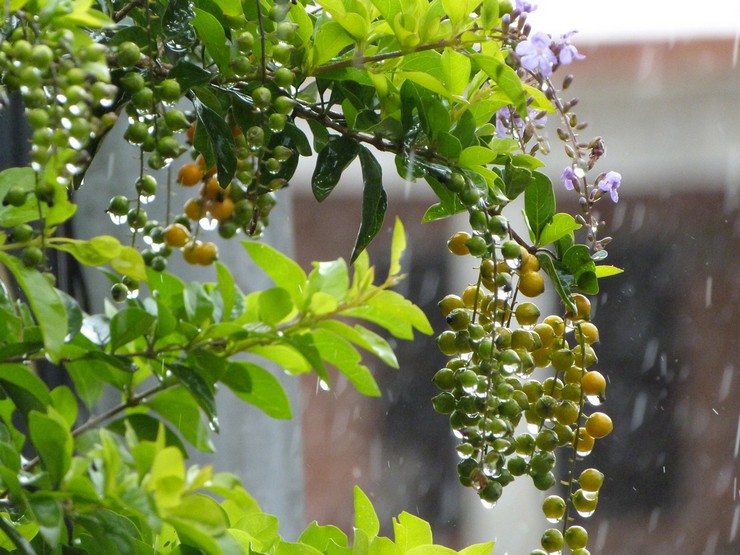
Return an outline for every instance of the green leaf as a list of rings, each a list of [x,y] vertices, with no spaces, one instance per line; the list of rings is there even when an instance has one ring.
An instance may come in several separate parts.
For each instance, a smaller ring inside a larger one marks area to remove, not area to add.
[[[536,255],[542,270],[547,274],[560,298],[568,310],[575,313],[577,310],[575,305],[571,297],[570,285],[564,282],[556,269],[555,265],[552,258],[549,254],[542,252],[538,252]]]
[[[155,317],[144,310],[136,307],[127,307],[118,312],[111,318],[110,325],[110,344],[111,352],[115,352],[120,347],[139,337],[143,336],[150,332],[155,321]]]
[[[190,282],[185,285],[183,293],[183,301],[186,314],[189,322],[197,326],[201,326],[206,322],[210,321],[213,315],[214,307],[213,300],[200,282]]]
[[[329,295],[337,301],[343,300],[347,294],[349,286],[348,268],[346,262],[342,259],[338,259],[334,261],[324,262],[313,262],[314,268],[308,276],[308,286],[306,292],[306,296],[311,299],[315,292],[321,292]]]
[[[485,543],[475,544],[465,548],[460,551],[458,555],[491,555],[494,546],[494,542],[487,542]]]
[[[514,69],[507,65],[504,60],[499,58],[482,54],[472,54],[471,57],[476,64],[493,80],[516,108],[519,113],[524,117],[526,116],[526,103],[527,97],[521,80]]]
[[[470,75],[471,63],[469,58],[465,55],[458,52],[452,48],[447,47],[442,54],[441,59],[441,63],[445,78],[445,83],[450,90],[455,95],[461,95],[470,83]],[[465,4],[458,0],[454,3]]]
[[[131,449],[136,461],[139,473],[142,477],[148,472],[154,456],[153,452],[149,453],[147,445],[152,446],[160,438],[160,434],[164,431],[164,438],[163,445],[175,447],[180,450],[183,456],[187,456],[187,449],[179,436],[159,418],[154,417],[150,414],[133,413],[111,422],[106,426],[107,430],[124,437],[133,431],[139,443]],[[198,448],[202,451],[212,451],[212,447],[204,448],[193,443]],[[185,429],[185,422],[191,422],[186,414],[181,425]],[[189,434],[194,434],[194,430],[188,430]],[[170,410],[175,411],[177,404]],[[200,426],[205,427],[201,420]]]
[[[20,364],[0,364],[0,389],[11,399],[21,415],[25,418],[31,410],[46,413],[46,407],[51,404],[51,395],[45,383],[28,368]]]
[[[326,329],[357,345],[380,358],[384,362],[393,368],[398,368],[398,362],[392,349],[385,339],[368,329],[359,325],[352,327],[336,320],[327,320],[317,324],[322,328]]]
[[[74,394],[70,388],[64,385],[55,387],[51,392],[51,403],[64,419],[70,428],[76,423],[78,412],[78,403]]]
[[[425,178],[427,182],[440,200],[440,202],[433,205],[427,210],[422,219],[422,223],[426,223],[432,221],[448,217],[461,212],[465,210],[465,206],[460,202],[458,195],[452,192],[437,179],[431,175],[427,174]]]
[[[110,260],[110,265],[113,269],[121,274],[140,281],[146,281],[148,277],[146,270],[146,265],[142,256],[136,249],[127,246],[123,246],[116,256]]]
[[[248,362],[236,361],[230,363],[222,379],[223,383],[232,390],[237,397],[259,408],[272,418],[281,419],[290,419],[292,416],[289,399],[278,379],[270,372],[255,364]]]
[[[533,172],[532,177],[532,181],[527,187],[525,191],[525,211],[530,229],[533,235],[535,242],[539,243],[541,233],[543,229],[552,219],[555,212],[555,197],[550,179],[544,174],[537,172]]]
[[[70,254],[83,265],[92,266],[97,266],[108,263],[120,253],[122,246],[119,240],[111,236],[101,235],[103,236],[97,236],[88,241],[73,239],[65,239],[65,243],[54,243],[49,246]]]
[[[195,17],[191,19],[191,24],[195,29],[205,48],[219,68],[227,77],[231,72],[229,65],[230,59],[230,55],[225,34],[223,27],[216,17],[210,13],[198,8],[194,8]]]
[[[433,539],[431,527],[428,522],[407,512],[402,512],[394,522],[394,527],[397,544],[407,551],[419,546],[433,544]],[[403,528],[403,533],[404,541],[402,545],[399,541],[399,528]]]
[[[215,160],[210,160],[206,155],[206,166],[210,168],[215,162],[219,182],[222,187],[226,188],[236,174],[237,163],[234,138],[230,128],[222,116],[203,103],[200,99],[195,99],[194,104],[198,127],[203,130],[212,149]]]
[[[351,257],[351,263],[367,247],[381,229],[387,207],[387,195],[382,185],[382,170],[379,163],[368,149],[362,146],[359,151],[363,177],[362,219]]]
[[[596,265],[595,272],[596,277],[600,278],[621,274],[624,270],[614,266],[608,265]]]
[[[58,362],[60,352],[63,346],[68,330],[67,316],[64,304],[56,290],[42,274],[36,270],[25,267],[19,259],[4,252],[0,252],[0,260],[12,273],[28,299],[38,324],[42,331],[44,343],[48,354],[52,362]]]
[[[145,403],[164,418],[170,422],[178,429],[185,439],[198,449],[205,452],[213,452],[213,445],[208,428],[204,423],[199,410],[199,405],[187,390],[182,387],[172,387],[148,399]],[[151,439],[147,437],[142,439]]]
[[[544,226],[540,235],[539,242],[540,245],[546,245],[552,243],[582,227],[571,215],[564,213],[555,213],[551,221]]]
[[[459,139],[451,133],[443,132],[437,134],[436,141],[437,149],[441,155],[451,160],[458,160],[463,149],[462,145]]]
[[[2,513],[0,516],[0,530],[7,536],[11,543],[8,548],[12,547],[16,548],[21,555],[37,555],[37,554],[30,542],[18,531],[20,527],[6,519],[7,513]]]
[[[425,334],[431,334],[433,330],[422,310],[400,294],[389,290],[382,290],[369,299],[365,306],[348,310],[343,314],[369,320],[388,330],[391,334],[402,339],[413,339],[413,327]]]
[[[47,543],[52,549],[57,549],[62,534],[63,518],[63,513],[60,500],[57,499],[49,493],[45,492],[37,492],[28,496],[29,505],[35,518],[39,525],[39,532]]]
[[[323,359],[343,373],[361,394],[369,396],[380,396],[380,391],[369,369],[360,363],[361,357],[357,350],[344,338],[324,329],[315,329],[312,334],[315,346]]]
[[[361,530],[371,538],[378,535],[380,528],[380,523],[374,508],[370,500],[364,492],[358,486],[354,486],[354,493],[355,528]]]
[[[311,546],[301,543],[291,543],[283,541],[280,541],[277,546],[275,553],[275,555],[322,555],[322,552]]]
[[[396,276],[400,273],[401,269],[400,259],[406,248],[406,237],[404,227],[400,219],[397,216],[395,223],[392,240],[390,261],[388,274],[388,278]]]
[[[311,184],[314,197],[320,202],[326,199],[339,182],[342,174],[359,153],[359,144],[356,140],[346,136],[331,139],[323,149],[319,151],[314,172],[312,176]]]
[[[407,551],[405,555],[457,555],[457,552],[449,548],[443,546],[435,545],[425,545],[423,546],[419,546]]]
[[[179,363],[169,364],[169,368],[178,380],[193,397],[206,415],[212,428],[218,432],[218,422],[213,388],[211,384],[207,383],[197,370],[191,367]]]
[[[312,368],[312,364],[302,353],[301,349],[297,346],[290,346],[295,344],[295,338],[293,338],[290,344],[274,344],[249,348],[249,352],[274,362],[287,372],[291,374],[296,375],[310,372]]]
[[[302,305],[303,293],[307,279],[305,272],[296,262],[265,243],[244,241],[243,245],[252,259],[273,281],[275,285],[290,292],[293,302],[298,306]]]
[[[261,320],[268,325],[275,326],[287,318],[290,314],[294,312],[295,307],[290,294],[287,290],[279,287],[275,287],[259,292],[258,297],[259,315]]]
[[[168,78],[176,79],[183,91],[196,86],[206,85],[213,79],[214,75],[201,67],[185,60],[181,59],[172,67],[168,74]]]
[[[526,190],[529,185],[533,180],[531,169],[520,167],[511,163],[507,163],[503,172],[503,180],[505,185],[504,189],[504,193],[509,200],[512,201],[517,198],[520,194]]]
[[[490,164],[497,157],[497,153],[491,150],[490,148],[482,146],[470,146],[462,151],[458,161],[461,167],[467,168],[473,166]]]
[[[337,545],[343,547],[347,546],[348,540],[347,535],[341,530],[334,526],[320,526],[313,520],[302,533],[298,540],[301,543],[312,546],[322,552],[325,552],[332,541]]]
[[[74,441],[69,429],[60,416],[51,416],[55,409],[49,408],[49,415],[33,410],[28,415],[29,435],[42,463],[55,487],[60,483],[70,464],[74,445]]]

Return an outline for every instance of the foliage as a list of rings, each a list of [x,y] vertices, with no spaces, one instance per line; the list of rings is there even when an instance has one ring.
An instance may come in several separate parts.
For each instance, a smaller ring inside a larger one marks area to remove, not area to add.
[[[328,388],[327,364],[336,368],[364,395],[380,393],[357,348],[396,366],[391,346],[366,323],[404,340],[432,330],[420,310],[390,288],[400,279],[400,258],[406,242],[397,223],[388,278],[378,285],[364,250],[382,228],[387,202],[381,167],[373,152],[391,152],[402,178],[425,181],[439,198],[423,217],[428,222],[467,212],[472,231],[455,233],[447,245],[454,254],[473,257],[479,276],[461,295],[448,294],[439,304],[450,327],[436,341],[451,361],[433,377],[441,392],[433,401],[460,439],[460,481],[492,505],[515,477],[527,474],[539,490],[554,487],[555,449],[568,452],[567,494],[542,509],[563,528],[546,530],[540,543],[547,552],[582,548],[584,530],[573,524],[573,510],[585,518],[595,509],[601,480],[592,468],[577,475],[577,464],[612,427],[607,415],[587,408],[603,402],[605,384],[592,345],[599,338],[586,295],[598,293],[598,280],[620,271],[602,263],[609,240],[592,208],[607,194],[616,203],[621,177],[614,171],[589,176],[605,149],[601,138],[581,142],[584,125],[560,95],[573,79],[568,75],[558,88],[551,75],[580,56],[567,35],[555,40],[526,23],[531,3],[499,0],[190,0],[113,2],[12,0],[4,6],[0,55],[3,93],[21,95],[31,130],[30,166],[0,172],[0,262],[9,274],[0,295],[0,439],[3,547],[21,552],[340,553],[449,552],[432,544],[426,525],[404,512],[395,524],[396,543],[377,536],[376,517],[364,494],[356,493],[357,529],[353,548],[336,528],[310,526],[296,545],[279,541],[273,517],[262,514],[234,477],[185,466],[186,445],[210,451],[210,432],[219,428],[213,395],[219,383],[275,418],[290,418],[290,406],[276,378],[257,363],[234,357],[246,353],[272,361],[293,375],[314,371]],[[349,266],[343,261],[317,263],[309,273],[264,243],[245,241],[246,254],[274,281],[274,287],[244,295],[207,235],[260,237],[279,195],[294,175],[300,157],[316,153],[312,192],[321,203],[341,184],[344,170],[358,158],[362,172],[362,216]],[[77,208],[71,193],[86,195],[85,171],[117,119],[139,154],[130,188],[116,193],[106,209],[113,223],[130,229],[130,245],[106,234],[84,241],[62,233]],[[103,314],[85,314],[75,299],[56,288],[49,261],[53,251],[67,253],[83,266],[104,266],[114,282]],[[550,150],[541,128],[550,115],[559,119],[558,137],[573,162],[561,174],[561,183],[579,197],[577,215],[557,211],[554,188],[537,155]],[[175,252],[189,263],[215,267],[215,283],[185,282],[165,270]],[[36,362],[53,361],[75,386],[50,389],[33,372]],[[545,276],[563,304],[561,312],[541,319],[538,306],[519,297],[536,297],[545,290]],[[522,196],[526,239],[514,232],[504,209]],[[105,387],[120,390],[121,404],[98,413],[96,406]],[[535,367],[551,369],[544,382],[531,377]],[[491,551],[488,544],[463,550],[467,555]],[[524,418],[530,431],[516,432]],[[167,179],[152,171],[168,168]]]

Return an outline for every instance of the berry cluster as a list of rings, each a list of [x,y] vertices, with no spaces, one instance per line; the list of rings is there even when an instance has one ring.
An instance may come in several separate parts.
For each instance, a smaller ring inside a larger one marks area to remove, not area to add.
[[[565,534],[555,529],[548,530],[542,538],[543,549],[548,553],[561,551],[564,539],[573,550],[585,548],[584,529],[569,525],[568,509],[572,506],[581,517],[588,517],[595,509],[603,476],[593,468],[583,472],[575,490],[575,460],[590,454],[596,440],[612,432],[612,423],[606,413],[596,411],[587,416],[587,406],[599,406],[604,399],[606,380],[593,366],[598,362],[592,345],[599,339],[598,329],[590,320],[591,305],[587,297],[576,293],[572,297],[575,310],[542,318],[535,303],[518,301],[518,296],[535,297],[545,290],[538,257],[513,239],[506,217],[475,208],[471,213],[472,235],[466,232],[455,233],[448,242],[449,251],[457,255],[472,255],[480,259],[477,283],[466,288],[461,295],[448,295],[438,303],[450,328],[439,335],[437,341],[440,350],[452,359],[432,379],[442,392],[433,399],[437,412],[449,415],[454,434],[460,439],[458,472],[461,483],[474,488],[485,505],[494,505],[502,494],[503,487],[519,476],[528,475],[537,489],[547,490],[559,483],[555,473],[556,449],[563,448],[571,451],[568,482],[571,487],[567,500],[551,495],[543,509],[550,521],[563,521]],[[541,380],[532,375],[537,368],[550,370],[548,378]]]

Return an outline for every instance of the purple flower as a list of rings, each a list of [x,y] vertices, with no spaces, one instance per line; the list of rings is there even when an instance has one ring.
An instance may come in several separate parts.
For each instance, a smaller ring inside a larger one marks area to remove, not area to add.
[[[562,36],[560,41],[557,45],[555,49],[558,53],[558,59],[561,64],[566,65],[572,63],[573,60],[585,59],[585,56],[579,53],[574,45],[570,41],[570,37],[574,35],[577,31],[572,31],[563,35]]]
[[[496,130],[495,134],[496,138],[503,139],[513,135],[517,138],[522,134],[526,122],[524,121],[516,110],[512,110],[512,106],[504,106],[497,111],[495,119]],[[527,108],[528,114],[528,121],[532,122],[535,128],[543,128],[547,121],[547,116],[543,116],[537,117],[539,112],[531,108]]]
[[[515,9],[522,13],[528,13],[533,11],[537,9],[537,5],[536,3],[523,0],[516,0],[516,4]]]
[[[616,204],[618,201],[618,189],[620,186],[622,177],[620,173],[611,171],[603,175],[601,179],[597,180],[597,184],[600,190],[604,192],[609,192],[612,200]]]
[[[566,190],[573,190],[578,184],[578,178],[572,167],[568,165],[563,171],[560,178]]]
[[[515,52],[520,57],[522,67],[530,71],[539,71],[543,78],[549,77],[552,72],[552,68],[558,61],[550,46],[552,41],[548,35],[541,32],[533,34],[530,39],[520,42],[516,47]]]

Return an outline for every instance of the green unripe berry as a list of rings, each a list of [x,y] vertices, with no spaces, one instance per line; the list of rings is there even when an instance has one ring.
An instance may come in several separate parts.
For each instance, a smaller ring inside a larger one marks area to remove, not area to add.
[[[20,68],[20,69],[17,75],[19,83],[22,87],[33,88],[40,86],[42,79],[41,72],[36,67],[27,65]]]
[[[488,503],[496,503],[502,494],[503,488],[502,484],[496,481],[490,481],[479,493],[479,495],[482,500]]]
[[[156,194],[157,186],[156,179],[152,176],[147,174],[137,179],[135,186],[137,193],[141,196],[150,196]]]
[[[270,129],[275,132],[279,132],[283,130],[287,122],[287,116],[283,114],[277,113],[271,113],[268,119],[268,124]]]
[[[286,2],[285,4],[275,3],[270,9],[269,14],[269,18],[273,21],[278,23],[283,21],[287,16],[290,7]]]
[[[435,411],[441,414],[451,414],[455,409],[456,405],[456,401],[454,397],[450,392],[444,392],[432,398],[433,407]]]
[[[456,381],[454,375],[454,371],[449,368],[442,368],[436,372],[432,380],[435,385],[442,391],[450,391],[455,388]]]
[[[129,292],[128,288],[124,284],[119,282],[114,284],[111,288],[111,296],[115,302],[119,303],[125,301],[127,297]]]
[[[538,490],[542,491],[546,491],[554,486],[557,480],[553,472],[552,471],[541,474],[532,475],[533,484]]]
[[[167,111],[164,115],[164,121],[168,128],[174,131],[184,130],[190,126],[190,122],[182,110],[177,109],[173,109]]]
[[[27,191],[21,187],[17,185],[12,185],[8,190],[3,200],[3,205],[6,206],[10,205],[11,206],[19,207],[25,204],[27,196]]]
[[[466,183],[464,187],[459,193],[459,198],[462,204],[468,208],[470,208],[476,205],[480,199],[480,192],[474,185],[470,183]]]
[[[521,250],[519,245],[516,241],[512,240],[508,240],[503,243],[501,247],[501,251],[503,258],[508,260],[520,258],[521,256]]]
[[[136,145],[143,144],[149,135],[149,129],[146,123],[142,121],[135,121],[129,125],[124,134],[124,139],[130,143]]]
[[[117,54],[117,60],[119,65],[125,68],[127,67],[131,67],[137,64],[141,58],[141,52],[138,45],[130,41],[125,41],[118,45]]]
[[[122,76],[120,80],[120,83],[124,91],[133,94],[137,92],[142,90],[146,85],[146,81],[142,75],[136,72],[129,72]]]
[[[559,439],[556,433],[551,429],[546,428],[541,430],[538,434],[536,438],[536,447],[542,451],[553,451],[558,445]]]
[[[12,241],[19,243],[23,243],[33,239],[34,231],[33,227],[26,223],[23,224],[19,224],[13,227],[10,232],[10,237]]]
[[[30,60],[31,64],[40,70],[45,70],[49,68],[54,56],[52,49],[45,44],[38,44],[33,46],[31,53]]]
[[[253,48],[254,42],[254,37],[252,33],[247,31],[240,34],[239,35],[236,40],[237,47],[243,52],[249,52]]]
[[[462,308],[453,310],[447,317],[446,320],[448,324],[453,330],[458,331],[465,329],[467,329],[470,324],[471,320],[470,312],[467,309]]]
[[[149,87],[146,86],[141,89],[137,91],[133,94],[131,102],[132,102],[133,106],[140,110],[147,110],[153,107],[154,100],[154,91]]]
[[[488,250],[488,245],[484,237],[480,235],[474,235],[465,241],[465,244],[467,247],[471,256],[478,257],[482,257],[487,254]]]
[[[471,228],[477,231],[482,231],[487,230],[487,218],[485,212],[482,210],[477,210],[475,209],[470,211],[469,217],[469,221]]]
[[[292,85],[295,77],[294,73],[288,68],[284,67],[279,67],[275,72],[273,77],[275,83],[278,87],[286,89]]]
[[[29,60],[31,56],[33,51],[33,47],[30,42],[24,39],[16,40],[13,46],[12,57],[19,61],[24,62]]]
[[[157,272],[161,272],[165,270],[167,266],[167,259],[160,255],[156,255],[151,259],[150,266],[153,270]]]
[[[550,528],[544,532],[541,538],[541,547],[548,553],[561,552],[563,545],[563,534],[558,530],[554,528]]]
[[[107,210],[110,214],[118,216],[123,216],[127,214],[129,210],[129,201],[126,196],[118,195],[120,196],[115,196],[110,200],[109,205]]]
[[[182,154],[185,148],[178,140],[171,136],[164,136],[166,137],[161,137],[157,143],[156,149],[159,154],[166,158],[174,158]]]
[[[23,249],[21,256],[22,263],[28,268],[37,268],[42,262],[44,257],[43,252],[39,247],[34,246],[30,246]]]
[[[182,91],[179,82],[174,79],[166,79],[159,83],[158,89],[160,100],[167,102],[176,102],[180,98]]]
[[[448,183],[446,184],[448,189],[453,192],[459,193],[465,188],[466,184],[466,179],[464,175],[458,172],[453,172],[450,176]]]
[[[257,88],[252,91],[252,98],[254,106],[258,109],[262,110],[267,109],[270,105],[272,101],[272,92],[266,87],[262,86]]]
[[[552,522],[561,520],[564,515],[566,507],[566,503],[564,499],[557,495],[550,495],[543,501],[542,510],[547,519]]]
[[[490,218],[488,222],[488,229],[494,236],[499,237],[504,237],[509,231],[509,227],[508,220],[503,216],[499,215],[495,215]]]
[[[588,542],[588,532],[581,526],[574,525],[567,528],[564,535],[565,542],[571,550],[585,548]]]
[[[436,341],[439,348],[441,352],[447,356],[451,356],[458,353],[458,349],[456,343],[456,334],[452,331],[448,330],[443,332],[438,336]]]
[[[252,150],[256,150],[262,147],[264,143],[264,131],[261,127],[257,126],[253,126],[248,129],[246,134],[247,144]]]
[[[127,222],[130,227],[134,229],[142,229],[146,223],[148,218],[146,212],[141,208],[133,208],[128,211],[127,216]]]

